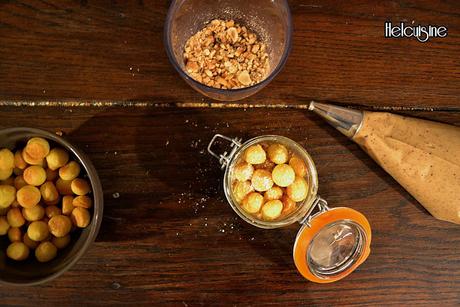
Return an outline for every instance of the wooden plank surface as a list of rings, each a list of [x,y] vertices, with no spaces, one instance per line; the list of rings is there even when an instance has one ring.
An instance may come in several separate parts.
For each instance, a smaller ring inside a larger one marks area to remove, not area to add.
[[[1,304],[19,304],[28,303],[53,305],[116,304],[155,304],[164,303],[187,306],[222,304],[247,306],[260,304],[301,305],[376,305],[433,304],[454,305],[460,303],[460,228],[456,225],[435,220],[359,148],[311,113],[295,110],[249,110],[153,108],[26,108],[4,107],[0,115],[0,128],[12,126],[31,126],[53,131],[64,131],[67,138],[86,152],[97,167],[104,188],[105,206],[102,227],[96,242],[74,268],[56,280],[45,285],[31,288],[0,287]],[[299,224],[276,230],[262,230],[247,224],[237,217],[225,200],[221,186],[223,173],[214,159],[205,150],[208,142],[216,132],[245,139],[264,134],[280,134],[294,139],[309,151],[316,163],[320,180],[319,192],[333,206],[349,206],[362,212],[368,217],[373,229],[372,253],[368,260],[354,273],[340,282],[322,285],[307,282],[297,273],[292,260],[292,246]],[[416,114],[460,125],[460,118],[448,112]],[[113,193],[119,193],[120,198],[114,198]]]
[[[330,100],[351,104],[364,104],[372,106],[409,106],[459,109],[460,47],[460,7],[457,1],[372,1],[367,4],[360,1],[346,1],[342,3],[327,1],[290,1],[293,17],[294,32],[292,52],[285,68],[268,87],[245,102],[252,103],[301,103],[311,99]],[[199,102],[203,98],[186,85],[168,62],[162,41],[162,30],[169,1],[111,1],[107,0],[55,1],[44,0],[12,1],[2,0],[0,4],[0,100],[61,100],[66,99],[171,102]],[[410,39],[383,39],[385,20],[448,26],[448,37],[423,43]]]
[[[457,1],[372,1],[290,1],[294,26],[293,49],[285,68],[267,88],[237,105],[205,105],[211,101],[190,89],[169,64],[162,43],[162,30],[169,1],[117,1],[101,0],[61,1],[39,0],[22,1],[0,0],[0,105],[31,105],[57,103],[68,107],[0,107],[0,127],[31,126],[52,131],[63,130],[68,139],[88,153],[101,176],[106,202],[103,224],[96,242],[85,256],[73,269],[49,284],[30,288],[0,287],[0,304],[84,305],[91,304],[163,304],[185,306],[222,304],[247,306],[260,304],[301,305],[458,305],[460,301],[460,227],[435,220],[389,176],[355,145],[312,114],[294,108],[312,99],[336,101],[346,105],[382,109],[403,109],[405,114],[460,125],[460,6]],[[227,203],[221,187],[223,174],[218,165],[205,151],[206,144],[216,132],[245,139],[264,134],[280,134],[296,140],[310,152],[316,163],[320,177],[320,193],[333,206],[349,206],[362,212],[368,217],[373,228],[372,255],[356,272],[337,284],[320,285],[306,282],[296,271],[292,259],[292,245],[299,225],[276,230],[260,230],[241,221]],[[423,43],[407,39],[383,39],[385,20],[448,26],[448,37]],[[106,107],[111,104],[151,105],[147,107]],[[292,106],[288,109],[258,108],[265,106]],[[412,112],[413,107],[438,112]],[[84,104],[100,107],[74,107]],[[192,104],[201,108],[183,108]]]

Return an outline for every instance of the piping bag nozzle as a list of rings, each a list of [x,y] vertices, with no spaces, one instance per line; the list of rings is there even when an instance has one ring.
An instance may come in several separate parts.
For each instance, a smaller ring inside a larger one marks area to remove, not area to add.
[[[351,139],[354,136],[361,126],[363,121],[363,111],[356,110],[342,107],[330,104],[320,103],[313,101],[311,101],[308,108],[311,112],[312,111],[317,114],[327,121],[327,122],[346,136]]]

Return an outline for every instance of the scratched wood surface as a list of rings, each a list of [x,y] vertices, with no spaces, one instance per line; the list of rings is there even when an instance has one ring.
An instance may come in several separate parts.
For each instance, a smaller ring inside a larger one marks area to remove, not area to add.
[[[371,108],[405,108],[404,114],[460,125],[460,7],[457,1],[376,1],[367,4],[359,1],[290,1],[294,26],[293,49],[285,68],[267,88],[237,105],[205,105],[211,101],[190,89],[169,64],[162,43],[162,28],[169,1],[54,1],[40,0],[22,1],[0,0],[0,105],[56,103],[64,107],[0,107],[0,127],[31,126],[51,131],[62,130],[67,138],[85,151],[96,165],[104,187],[105,209],[102,227],[96,242],[76,266],[57,280],[43,286],[28,288],[0,287],[0,305],[164,304],[181,306],[212,305],[397,305],[458,305],[460,301],[460,227],[435,220],[361,150],[315,116],[303,110],[249,108],[264,105],[301,105],[312,99],[337,101],[343,104]],[[225,201],[222,189],[222,174],[217,162],[204,151],[207,143],[216,132],[247,139],[262,134],[280,134],[298,141],[310,152],[316,163],[320,177],[320,193],[333,206],[348,206],[365,213],[373,228],[372,255],[358,270],[343,281],[327,285],[308,283],[296,272],[292,259],[292,246],[298,225],[276,230],[260,230],[240,220]],[[384,20],[444,25],[449,28],[449,37],[422,44],[412,40],[390,40],[382,38]],[[144,103],[151,107],[106,107],[115,104]],[[411,107],[433,109],[438,112],[410,112]],[[206,103],[198,108],[182,108],[190,103]],[[74,107],[85,102],[99,107]]]
[[[4,107],[0,115],[0,128],[23,125],[37,127],[51,131],[64,131],[67,138],[86,152],[95,164],[104,187],[105,207],[102,227],[96,242],[74,268],[56,280],[42,286],[30,288],[0,287],[1,304],[39,303],[51,305],[120,304],[166,304],[190,306],[223,304],[243,306],[265,304],[294,305],[388,305],[423,304],[454,305],[460,303],[460,227],[434,219],[360,149],[314,115],[305,111],[287,110],[226,110],[159,108],[26,108]],[[222,173],[218,164],[204,149],[215,132],[246,139],[263,134],[280,134],[296,140],[309,151],[316,163],[320,180],[319,192],[333,206],[349,206],[362,212],[368,217],[373,229],[372,253],[368,260],[354,273],[340,282],[324,285],[309,283],[298,274],[292,261],[292,246],[299,224],[276,230],[261,230],[240,220],[223,198]],[[450,113],[437,112],[434,118],[460,126],[460,117],[453,118]],[[423,117],[434,117],[432,113],[419,113]],[[119,192],[119,198],[112,197]]]
[[[459,110],[460,46],[460,6],[456,0],[444,1],[372,1],[367,4],[360,1],[290,1],[294,26],[293,49],[285,68],[269,86],[244,102],[251,103],[302,103],[311,99],[329,100],[352,104],[364,104],[374,106],[410,106]],[[46,0],[12,1],[1,0],[0,5],[0,99],[29,101],[74,99],[83,100],[174,102],[199,102],[203,98],[186,85],[168,62],[162,41],[162,30],[169,1],[138,0],[134,1],[85,0],[79,1],[50,1]],[[386,21],[442,25],[448,27],[448,37],[424,43],[409,39],[384,39],[384,23]]]

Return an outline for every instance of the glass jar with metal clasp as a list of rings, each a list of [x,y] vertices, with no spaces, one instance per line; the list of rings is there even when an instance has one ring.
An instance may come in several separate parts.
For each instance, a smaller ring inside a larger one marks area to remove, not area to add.
[[[340,280],[352,272],[368,258],[370,252],[371,234],[370,224],[364,215],[357,211],[346,207],[330,208],[325,200],[318,195],[318,177],[316,167],[310,155],[301,145],[286,137],[275,135],[265,135],[256,137],[244,142],[239,138],[231,138],[217,133],[208,144],[208,152],[219,160],[221,166],[225,171],[223,184],[225,195],[231,207],[245,221],[259,228],[270,229],[282,227],[298,222],[301,226],[294,243],[293,252],[294,262],[299,272],[308,280],[319,283],[327,283]],[[295,176],[295,180],[303,183],[306,190],[301,200],[295,198],[299,194],[288,186],[284,187],[282,183],[276,189],[280,193],[277,197],[275,191],[270,192],[275,185],[272,181],[270,190],[256,189],[248,186],[250,182],[255,183],[266,182],[270,185],[269,179],[264,180],[254,180],[254,176],[262,174],[270,174],[276,180],[275,168],[286,170],[286,175],[277,181],[289,183],[289,177],[292,172],[287,166],[277,167],[281,164],[295,166],[291,161],[295,157],[298,164],[301,160],[305,169],[300,179],[297,170]],[[263,163],[248,166],[248,152],[259,150],[261,159],[255,162],[262,162],[263,155],[261,147],[267,155]],[[215,142],[229,142],[229,148],[221,154],[214,152]],[[239,170],[243,165],[248,171],[242,174],[249,180],[241,184]],[[290,196],[296,200],[295,206],[289,206],[289,210],[285,211]],[[274,218],[270,214],[279,209],[282,202],[281,213]],[[239,185],[247,187],[242,194]],[[278,164],[270,161],[270,153],[274,159]],[[255,212],[262,201],[261,211]],[[279,161],[275,158],[277,154],[282,157]],[[252,200],[252,207],[245,206]],[[272,208],[265,209],[269,202]],[[252,174],[252,180],[248,179]]]

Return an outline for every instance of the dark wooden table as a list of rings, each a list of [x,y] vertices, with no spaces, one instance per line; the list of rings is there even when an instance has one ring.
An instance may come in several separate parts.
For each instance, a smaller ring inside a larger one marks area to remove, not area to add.
[[[455,305],[460,303],[460,226],[435,220],[406,192],[355,145],[312,114],[281,106],[302,104],[312,99],[336,101],[351,106],[393,110],[460,126],[460,6],[457,1],[430,2],[400,1],[377,1],[367,4],[360,1],[290,1],[295,29],[292,53],[284,70],[266,89],[244,101],[241,108],[182,108],[181,103],[210,102],[187,86],[168,63],[162,43],[162,29],[169,1],[0,1],[0,127],[31,126],[53,131],[62,130],[67,138],[85,151],[96,165],[104,187],[105,209],[102,227],[96,242],[78,264],[60,278],[43,286],[24,288],[0,287],[0,304],[69,305],[103,304],[240,305],[278,304],[283,305]],[[316,162],[320,178],[320,193],[333,206],[348,206],[363,212],[373,225],[372,255],[356,272],[340,282],[324,285],[309,283],[297,273],[292,260],[292,245],[299,225],[277,230],[260,230],[240,220],[225,201],[222,188],[222,174],[217,162],[204,150],[214,133],[248,138],[264,134],[281,134],[298,141],[309,151]],[[384,20],[444,25],[449,28],[449,37],[422,43],[409,39],[383,39]],[[250,108],[261,104],[277,104],[280,109]]]

